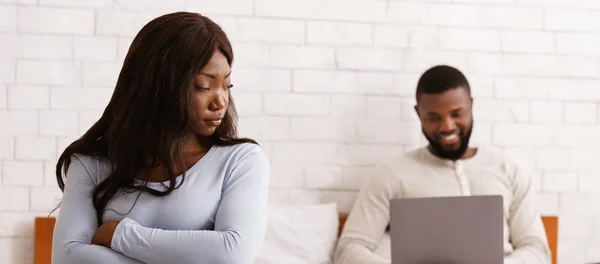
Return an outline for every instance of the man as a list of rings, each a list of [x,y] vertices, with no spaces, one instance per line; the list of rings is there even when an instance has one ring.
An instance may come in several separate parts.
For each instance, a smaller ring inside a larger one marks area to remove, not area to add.
[[[388,160],[377,166],[373,174],[362,187],[346,222],[344,229],[338,242],[334,257],[334,263],[339,264],[370,263],[391,263],[389,237],[384,235],[389,223],[389,207],[391,199],[407,197],[456,196],[499,194],[504,197],[504,241],[505,263],[534,264],[547,264],[551,262],[550,252],[541,216],[536,206],[535,195],[531,177],[520,168],[498,156],[483,149],[468,147],[473,126],[472,107],[473,101],[467,79],[460,71],[450,66],[440,65],[428,69],[421,77],[418,82],[416,95],[417,103],[415,110],[421,122],[423,134],[429,142],[428,146]]]

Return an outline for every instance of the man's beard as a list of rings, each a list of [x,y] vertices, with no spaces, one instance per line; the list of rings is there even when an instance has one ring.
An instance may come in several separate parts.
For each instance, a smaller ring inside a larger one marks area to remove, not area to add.
[[[460,143],[459,148],[455,150],[448,150],[444,149],[440,143],[434,139],[430,137],[423,130],[423,133],[430,145],[430,147],[434,155],[444,159],[455,160],[459,159],[464,155],[468,148],[473,126],[473,121],[468,129],[466,134],[463,134],[463,131],[459,131]]]

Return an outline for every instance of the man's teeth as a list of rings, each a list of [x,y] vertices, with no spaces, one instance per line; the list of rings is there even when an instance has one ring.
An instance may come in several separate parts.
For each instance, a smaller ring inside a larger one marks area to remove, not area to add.
[[[445,135],[444,139],[450,141],[450,140],[454,140],[459,136],[455,134],[452,135],[446,136]]]

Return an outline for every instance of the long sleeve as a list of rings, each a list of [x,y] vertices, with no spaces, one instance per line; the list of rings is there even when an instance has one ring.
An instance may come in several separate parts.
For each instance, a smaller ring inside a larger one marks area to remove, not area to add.
[[[509,220],[510,240],[513,244],[514,250],[511,254],[505,257],[504,264],[551,264],[551,255],[543,222],[542,222],[540,213],[537,207],[535,196],[535,190],[532,185],[532,179],[530,175],[523,172],[518,168],[514,172],[513,186],[514,190],[512,203],[509,209]]]
[[[140,264],[140,262],[108,248],[91,244],[91,240],[97,229],[96,212],[92,203],[92,192],[95,185],[90,174],[80,159],[73,156],[67,175],[63,197],[54,230],[52,252],[52,263],[59,264]]]
[[[241,159],[225,180],[220,203],[216,213],[214,230],[166,230],[146,227],[142,226],[130,218],[123,219],[116,228],[111,245],[113,249],[126,255],[149,264],[176,263],[186,264],[190,263],[225,263],[252,264],[262,245],[266,230],[269,175],[270,174],[269,163],[263,152],[258,147]]]
[[[356,264],[360,263],[379,264],[390,264],[391,260],[385,258],[374,252],[381,240],[389,223],[389,208],[390,200],[394,198],[398,192],[397,184],[390,169],[386,165],[381,165],[376,168],[374,172],[365,183],[360,190],[356,200],[345,224],[334,254],[334,264]]]

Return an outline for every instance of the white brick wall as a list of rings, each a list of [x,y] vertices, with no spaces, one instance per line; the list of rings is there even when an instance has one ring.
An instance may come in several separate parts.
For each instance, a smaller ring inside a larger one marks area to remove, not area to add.
[[[600,139],[600,2],[593,0],[464,0],[444,1],[414,0],[399,1],[363,0],[0,0],[0,202],[0,263],[32,263],[33,216],[46,216],[61,198],[54,177],[54,166],[58,154],[98,118],[109,99],[122,61],[133,38],[142,25],[157,15],[177,10],[189,10],[207,14],[223,26],[233,42],[236,58],[233,75],[242,135],[259,139],[270,158],[273,168],[271,201],[276,202],[338,202],[342,211],[349,210],[358,189],[373,165],[382,158],[424,145],[413,109],[415,84],[420,73],[434,64],[448,63],[463,69],[474,87],[476,124],[473,140],[475,144],[490,147],[511,157],[536,172],[535,185],[539,190],[539,204],[543,214],[560,215],[559,260],[565,264],[600,261]]]

